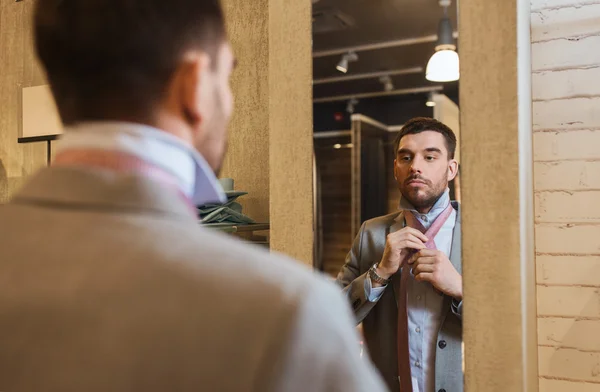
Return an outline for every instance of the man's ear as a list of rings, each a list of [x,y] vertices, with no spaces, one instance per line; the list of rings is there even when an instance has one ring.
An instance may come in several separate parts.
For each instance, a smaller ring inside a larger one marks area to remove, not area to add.
[[[448,182],[453,181],[456,176],[458,173],[459,164],[458,163],[455,159],[453,159],[449,161],[448,180]]]
[[[203,121],[204,113],[203,107],[206,103],[206,91],[208,88],[209,79],[207,73],[210,67],[210,57],[202,52],[192,52],[185,55],[181,63],[174,82],[178,85],[175,87],[180,93],[179,95],[183,113],[192,128],[196,128]]]

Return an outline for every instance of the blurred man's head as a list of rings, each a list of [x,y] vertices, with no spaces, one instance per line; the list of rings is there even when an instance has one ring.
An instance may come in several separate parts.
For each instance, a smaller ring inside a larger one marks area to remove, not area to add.
[[[67,125],[89,121],[128,121],[151,125],[176,135],[194,145],[216,172],[220,168],[226,147],[226,127],[232,111],[233,100],[229,85],[229,77],[234,64],[234,58],[227,40],[222,11],[218,0],[38,0],[36,5],[35,24],[36,49],[47,74],[62,120]]]
[[[394,146],[396,153],[396,158],[394,162],[394,173],[401,195],[406,199],[418,210],[422,212],[428,211],[445,191],[449,182],[455,178],[458,168],[458,163],[454,158],[456,146],[456,137],[451,129],[439,121],[429,118],[415,118],[408,121],[401,129],[395,141]]]

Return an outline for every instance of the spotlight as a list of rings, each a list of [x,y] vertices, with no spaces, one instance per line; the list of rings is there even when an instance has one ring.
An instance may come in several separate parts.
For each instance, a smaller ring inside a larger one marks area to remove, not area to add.
[[[354,52],[349,52],[346,54],[344,54],[339,62],[336,67],[337,70],[343,73],[347,73],[349,66],[349,62],[354,62],[358,60],[358,55]]]
[[[389,92],[390,91],[394,90],[394,86],[390,76],[388,75],[380,77],[380,81],[383,85],[384,86],[384,90]]]
[[[353,98],[349,101],[348,102],[346,109],[347,112],[351,114],[353,114],[355,110],[355,106],[357,105],[359,101]]]
[[[425,106],[432,107],[436,106],[436,103],[434,99],[434,94],[429,92],[427,101]]]

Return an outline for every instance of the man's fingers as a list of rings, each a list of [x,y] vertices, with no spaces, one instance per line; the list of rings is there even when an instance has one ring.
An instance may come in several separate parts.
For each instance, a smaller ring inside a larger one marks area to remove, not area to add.
[[[412,272],[413,270],[413,275],[415,276],[422,273],[433,273],[435,268],[433,264],[421,264],[420,262],[416,264],[413,267]]]
[[[425,248],[420,250],[413,255],[411,257],[408,261],[409,264],[412,264],[419,260],[419,262],[430,264],[435,262],[437,258],[437,252],[438,251]]]
[[[419,251],[423,249],[426,249],[425,245],[420,241],[418,240],[404,240],[400,245],[400,250],[405,249],[407,248],[412,249]]]
[[[415,275],[415,280],[421,282],[432,282],[433,280],[433,273],[429,272],[425,272]]]
[[[421,257],[433,257],[437,255],[438,255],[439,251],[435,249],[423,249],[418,252],[418,256]]]
[[[424,242],[424,243],[428,241],[428,238],[420,231],[416,229],[410,227],[406,227],[406,232],[416,237],[420,240]]]
[[[414,257],[415,257],[415,262],[418,264],[434,264],[437,262],[437,258],[435,257],[427,257],[417,256],[420,254],[416,253]]]
[[[403,228],[403,229],[390,234],[387,237],[388,241],[395,242],[393,241],[398,241],[408,236],[408,235],[413,236],[417,238],[424,243],[428,241],[428,239],[423,233],[416,229],[408,227]]]

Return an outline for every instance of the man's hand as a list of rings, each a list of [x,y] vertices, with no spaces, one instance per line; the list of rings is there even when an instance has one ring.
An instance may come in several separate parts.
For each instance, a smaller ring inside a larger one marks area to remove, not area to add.
[[[387,236],[385,248],[382,259],[378,265],[376,272],[380,276],[388,280],[392,275],[398,271],[404,259],[408,256],[411,251],[425,249],[425,244],[428,240],[426,236],[418,230],[408,227],[404,228]],[[373,281],[373,287],[379,287],[380,285]]]
[[[446,255],[442,252],[438,250],[422,249],[410,258],[408,263],[412,265],[412,271],[416,280],[422,282],[429,282],[438,290],[458,300],[462,300],[462,277],[454,267]]]

